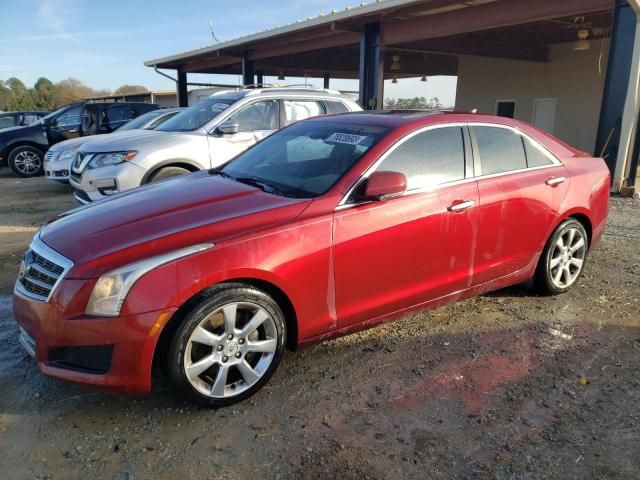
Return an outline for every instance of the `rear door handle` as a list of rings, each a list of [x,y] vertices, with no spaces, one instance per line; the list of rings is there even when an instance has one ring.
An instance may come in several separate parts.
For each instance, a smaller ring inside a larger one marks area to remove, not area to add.
[[[563,183],[567,180],[566,179],[565,177],[551,177],[544,183],[549,186],[555,186]]]
[[[460,212],[475,206],[475,201],[473,200],[466,200],[468,201],[463,201],[456,203],[454,203],[447,208],[448,212]]]

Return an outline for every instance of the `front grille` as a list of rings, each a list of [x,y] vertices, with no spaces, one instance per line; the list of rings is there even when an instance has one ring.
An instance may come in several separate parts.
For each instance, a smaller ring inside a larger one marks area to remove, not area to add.
[[[75,156],[72,162],[71,167],[71,171],[77,173],[75,174],[81,175],[84,170],[91,159],[92,159],[95,154],[82,152],[78,152]]]
[[[103,345],[101,346],[63,347],[57,347],[49,349],[49,363],[60,368],[64,368],[91,373],[102,374],[109,372],[111,368],[113,352],[113,345]]]
[[[48,301],[55,288],[61,280],[64,275],[72,265],[72,262],[55,251],[42,242],[37,235],[33,240],[29,250],[24,255],[16,285],[16,289],[21,293],[29,297],[42,301]]]

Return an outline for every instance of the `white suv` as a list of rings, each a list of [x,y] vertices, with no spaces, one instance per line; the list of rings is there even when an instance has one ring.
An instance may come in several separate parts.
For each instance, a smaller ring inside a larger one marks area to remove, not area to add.
[[[73,161],[69,177],[76,199],[81,203],[88,203],[144,184],[197,170],[217,167],[234,157],[273,132],[294,122],[315,116],[363,110],[353,99],[336,91],[290,88],[267,88],[217,92],[208,99],[178,114],[153,131],[126,131],[116,136],[108,135],[84,144]]]

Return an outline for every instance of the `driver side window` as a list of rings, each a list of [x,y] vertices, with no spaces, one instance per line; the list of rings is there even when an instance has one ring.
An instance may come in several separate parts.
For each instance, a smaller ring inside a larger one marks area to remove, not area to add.
[[[227,122],[239,124],[239,132],[248,132],[266,130],[277,130],[279,127],[279,112],[278,101],[274,100],[255,102],[228,118]]]
[[[81,121],[82,105],[78,105],[80,106],[73,107],[66,111],[56,118],[55,124],[59,127],[72,126],[80,125]]]

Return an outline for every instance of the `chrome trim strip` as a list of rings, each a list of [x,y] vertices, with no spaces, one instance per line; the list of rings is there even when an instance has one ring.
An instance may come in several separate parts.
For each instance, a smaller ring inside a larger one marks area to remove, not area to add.
[[[82,205],[87,205],[91,203],[93,203],[81,198],[75,191],[73,194],[75,200]]]
[[[393,145],[373,164],[364,173],[345,194],[334,210],[338,211],[372,202],[367,201],[351,204],[346,203],[347,200],[364,179],[368,178],[375,170],[392,152],[406,141],[416,135],[436,128],[486,126],[508,129],[522,136],[531,141],[535,148],[539,148],[543,154],[549,158],[552,164],[491,174],[475,176],[450,182],[409,190],[395,198],[401,197],[417,193],[422,193],[481,180],[516,174],[525,172],[557,167],[563,165],[556,157],[537,141],[521,130],[507,125],[497,124],[485,122],[452,122],[426,126],[419,129],[407,135]]]
[[[71,260],[65,257],[44,243],[40,238],[40,231],[32,239],[29,249],[48,260],[63,268],[62,272],[57,279],[54,286],[46,285],[46,288],[51,288],[49,295],[44,300],[42,296],[37,296],[25,289],[18,278],[15,284],[14,290],[19,292],[24,297],[42,302],[48,303],[55,292],[56,289],[74,264]],[[28,280],[35,283],[33,278]]]
[[[36,349],[35,341],[21,326],[20,328],[19,341],[21,345],[26,351],[30,356],[35,358],[35,347]]]

